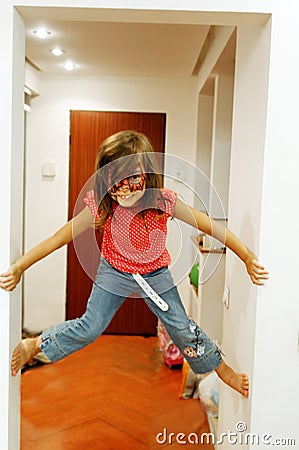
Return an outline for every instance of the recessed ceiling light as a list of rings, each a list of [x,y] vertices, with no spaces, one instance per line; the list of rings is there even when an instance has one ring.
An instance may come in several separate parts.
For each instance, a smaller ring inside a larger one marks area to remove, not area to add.
[[[77,65],[70,61],[69,61],[64,64],[64,68],[65,70],[70,71],[74,70],[77,66]]]
[[[31,32],[37,37],[41,39],[45,39],[51,36],[51,31],[47,30],[44,28],[39,28]]]
[[[51,53],[56,56],[60,56],[66,52],[60,48],[54,48],[50,50]]]

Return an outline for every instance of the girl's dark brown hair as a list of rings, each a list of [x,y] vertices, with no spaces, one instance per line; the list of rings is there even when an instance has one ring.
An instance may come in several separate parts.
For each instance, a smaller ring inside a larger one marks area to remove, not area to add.
[[[146,208],[153,208],[153,205],[157,205],[157,202],[160,197],[159,191],[163,186],[163,177],[158,168],[153,148],[149,140],[144,134],[134,131],[120,131],[106,139],[99,148],[96,160],[95,189],[96,197],[98,204],[98,210],[100,218],[96,223],[97,228],[101,228],[104,224],[108,216],[112,214],[113,200],[107,191],[111,186],[111,182],[109,179],[109,167],[113,166],[112,162],[117,160],[123,158],[120,164],[116,164],[113,168],[113,178],[116,182],[126,177],[128,173],[130,176],[139,163],[146,174],[146,191],[142,199],[142,204],[144,211],[140,214],[144,217]],[[100,170],[108,164],[108,170]]]

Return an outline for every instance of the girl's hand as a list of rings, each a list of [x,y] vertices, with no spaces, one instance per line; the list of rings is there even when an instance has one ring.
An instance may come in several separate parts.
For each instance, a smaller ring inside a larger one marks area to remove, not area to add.
[[[247,270],[252,282],[257,285],[264,285],[264,280],[266,280],[269,278],[268,275],[269,272],[266,271],[264,265],[260,264],[257,258],[254,254],[250,252],[250,255],[246,258],[245,263]]]
[[[20,280],[22,275],[22,271],[18,264],[14,263],[10,267],[6,272],[0,275],[0,287],[5,290],[7,291],[11,291],[15,289]]]

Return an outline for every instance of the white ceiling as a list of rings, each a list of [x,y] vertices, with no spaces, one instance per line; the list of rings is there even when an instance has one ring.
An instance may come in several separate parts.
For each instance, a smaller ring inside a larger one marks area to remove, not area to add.
[[[118,20],[112,21],[112,15],[104,20],[98,20],[98,16],[90,17],[86,21],[85,8],[81,9],[81,15],[66,13],[65,8],[48,8],[18,7],[19,11],[22,16],[26,26],[26,58],[42,71],[48,74],[66,74],[62,64],[69,59],[79,66],[71,73],[87,76],[157,77],[191,77],[193,71],[210,28],[209,24],[200,25],[192,23],[183,24],[177,23],[141,23],[139,17],[134,21],[122,21]],[[42,40],[33,35],[32,31],[42,25],[52,33],[48,39]],[[65,54],[59,57],[54,56],[49,52],[52,48],[58,46],[65,50]],[[227,52],[224,63],[226,72],[235,56],[231,52]]]

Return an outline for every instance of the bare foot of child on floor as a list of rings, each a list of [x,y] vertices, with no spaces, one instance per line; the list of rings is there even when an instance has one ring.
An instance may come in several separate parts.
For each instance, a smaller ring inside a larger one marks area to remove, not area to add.
[[[11,366],[11,370],[12,376],[16,376],[16,375],[20,369],[38,353],[41,351],[40,346],[40,341],[39,336],[35,338],[23,339],[14,350],[12,356]]]
[[[243,374],[237,373],[223,361],[221,363],[215,370],[217,374],[222,380],[222,381],[245,397],[248,397],[249,393],[249,379],[247,374]]]

